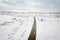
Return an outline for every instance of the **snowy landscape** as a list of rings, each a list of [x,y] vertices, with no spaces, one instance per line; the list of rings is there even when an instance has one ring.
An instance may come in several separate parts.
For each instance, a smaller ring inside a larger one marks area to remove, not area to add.
[[[0,40],[60,40],[60,0],[0,0]]]
[[[34,16],[36,20],[36,40],[60,40],[60,30],[59,32],[60,28],[60,16],[59,12],[57,13],[47,13],[33,12],[19,12],[21,13],[17,12],[2,12],[1,10],[0,15],[0,40],[28,40],[29,37],[31,32],[34,21]]]
[[[31,31],[33,23],[34,19],[33,21],[33,16],[25,15],[26,16],[21,15],[21,17],[18,17],[14,15],[15,16],[13,16],[8,13],[10,15],[4,14],[5,15],[0,15],[0,40],[28,40],[29,35]]]
[[[47,14],[43,15],[44,14],[36,16],[37,26],[36,39],[37,40],[60,40],[60,16],[59,18],[60,14],[49,14],[45,15]]]

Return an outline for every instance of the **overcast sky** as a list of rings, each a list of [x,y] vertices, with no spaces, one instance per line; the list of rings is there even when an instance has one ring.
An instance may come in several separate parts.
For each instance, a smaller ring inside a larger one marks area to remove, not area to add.
[[[22,11],[38,11],[42,12],[55,11],[60,11],[60,0],[0,0],[0,9],[3,9],[5,8],[8,9],[6,8],[11,9]]]

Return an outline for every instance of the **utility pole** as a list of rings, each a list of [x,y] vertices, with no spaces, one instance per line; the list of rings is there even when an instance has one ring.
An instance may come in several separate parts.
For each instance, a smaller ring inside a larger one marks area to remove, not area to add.
[[[28,40],[36,40],[36,20],[34,15],[34,21],[31,32],[29,37]]]

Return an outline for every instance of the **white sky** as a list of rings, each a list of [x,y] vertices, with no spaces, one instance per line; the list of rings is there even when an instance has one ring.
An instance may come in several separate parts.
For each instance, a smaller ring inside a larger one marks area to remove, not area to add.
[[[55,11],[60,11],[60,0],[0,0],[0,9],[4,9],[2,10],[7,9],[7,10],[10,9],[14,9],[15,11],[19,10],[17,11],[38,11],[42,12]]]

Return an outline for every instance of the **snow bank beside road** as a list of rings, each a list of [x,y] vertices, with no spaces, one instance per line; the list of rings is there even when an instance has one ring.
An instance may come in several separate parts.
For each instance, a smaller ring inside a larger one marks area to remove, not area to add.
[[[33,22],[33,17],[18,17],[6,15],[0,15],[0,40],[28,40],[28,38],[30,34],[32,28]]]
[[[55,17],[58,15],[54,16],[51,14],[50,17],[48,13],[47,15],[44,14],[40,15],[38,15],[36,16],[37,26],[36,39],[37,40],[60,40],[60,18]]]

